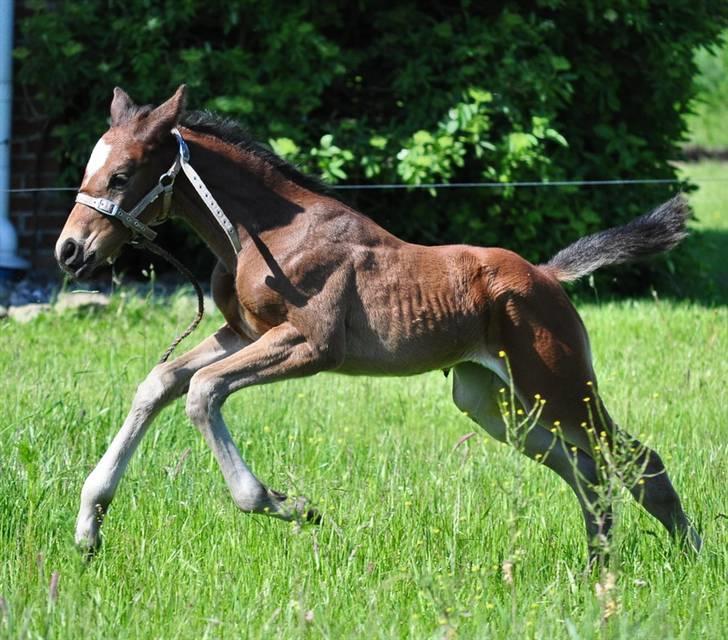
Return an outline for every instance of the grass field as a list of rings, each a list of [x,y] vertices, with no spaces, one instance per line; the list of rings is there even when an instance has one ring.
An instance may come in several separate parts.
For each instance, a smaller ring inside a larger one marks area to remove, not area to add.
[[[117,294],[111,307],[96,315],[43,316],[29,325],[0,324],[0,638],[234,638],[238,637],[383,638],[724,638],[728,629],[728,431],[725,388],[728,375],[728,306],[662,299],[578,304],[590,332],[603,395],[617,420],[661,453],[688,510],[705,538],[704,553],[692,561],[673,547],[659,525],[627,499],[619,510],[610,616],[605,620],[605,601],[595,594],[596,577],[584,573],[585,545],[577,504],[568,488],[547,470],[480,434],[455,449],[459,438],[474,428],[450,403],[451,382],[438,372],[410,379],[348,378],[332,375],[245,390],[226,404],[226,417],[247,461],[270,487],[309,495],[325,515],[322,527],[300,527],[236,512],[213,458],[177,402],[158,417],[131,464],[104,525],[105,547],[92,563],[83,563],[72,543],[80,486],[122,421],[136,386],[192,312],[188,297],[149,301]],[[718,183],[707,183],[694,198],[700,220],[696,251],[705,240],[709,266],[725,264],[726,200],[715,195]],[[196,336],[213,330],[221,319],[210,313]],[[503,562],[514,560],[513,582],[503,580]]]

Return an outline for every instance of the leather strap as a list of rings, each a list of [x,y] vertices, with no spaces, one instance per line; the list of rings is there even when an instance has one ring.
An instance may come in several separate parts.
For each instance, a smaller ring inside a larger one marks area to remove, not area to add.
[[[235,228],[216,201],[213,196],[192,166],[183,160],[182,163],[182,170],[218,223],[227,236],[233,248],[236,255],[241,251],[241,246],[239,237]]]
[[[107,216],[116,218],[134,233],[140,235],[149,240],[154,240],[157,235],[152,229],[130,214],[126,212],[117,204],[110,200],[103,198],[95,198],[79,192],[76,197],[75,201],[85,205]]]

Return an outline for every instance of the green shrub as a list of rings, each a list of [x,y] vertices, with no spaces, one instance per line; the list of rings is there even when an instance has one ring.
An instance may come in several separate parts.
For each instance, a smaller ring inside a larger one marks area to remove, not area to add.
[[[618,178],[674,178],[676,172],[670,164],[685,133],[684,115],[694,92],[694,48],[713,44],[728,21],[728,4],[721,0],[636,2],[619,0],[433,3],[360,1],[355,3],[281,3],[267,1],[193,0],[159,3],[136,0],[95,1],[33,2],[34,12],[22,21],[16,80],[51,121],[58,151],[67,167],[63,180],[74,183],[106,119],[112,86],[121,85],[138,101],[159,101],[184,81],[191,87],[190,107],[208,107],[237,118],[281,154],[332,182],[417,184],[447,181],[527,181]],[[666,199],[678,188],[670,185],[651,186],[475,189],[346,192],[343,197],[402,237],[427,243],[454,242],[509,246],[533,260],[544,259],[580,235],[627,220]]]

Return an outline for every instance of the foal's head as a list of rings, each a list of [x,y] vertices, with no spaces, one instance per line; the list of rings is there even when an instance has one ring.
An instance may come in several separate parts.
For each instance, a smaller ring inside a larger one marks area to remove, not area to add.
[[[184,108],[185,85],[179,87],[173,96],[159,107],[137,106],[121,88],[115,88],[110,110],[110,128],[98,141],[88,162],[79,192],[94,198],[106,198],[128,212],[152,189],[174,160],[177,145],[171,132],[178,122]],[[56,258],[61,268],[75,277],[88,276],[102,262],[113,259],[122,247],[132,236],[131,231],[116,219],[107,216],[84,204],[75,203],[55,247]],[[149,226],[161,213],[161,197],[141,214],[140,220]]]

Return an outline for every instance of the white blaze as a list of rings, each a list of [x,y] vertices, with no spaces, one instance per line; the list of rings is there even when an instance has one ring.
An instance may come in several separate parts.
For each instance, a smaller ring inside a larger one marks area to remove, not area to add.
[[[100,139],[95,146],[87,164],[85,172],[85,179],[87,180],[92,177],[95,173],[103,167],[109,156],[111,149],[111,145],[110,145],[102,139]]]

